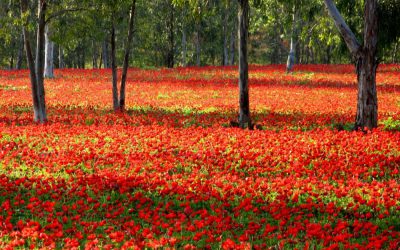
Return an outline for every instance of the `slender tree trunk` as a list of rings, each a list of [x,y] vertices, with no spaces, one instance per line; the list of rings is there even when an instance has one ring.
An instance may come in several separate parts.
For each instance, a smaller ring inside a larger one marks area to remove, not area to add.
[[[32,53],[29,36],[26,23],[23,28],[24,43],[26,55],[28,70],[29,68],[30,77],[31,89],[33,105],[34,117],[34,121],[37,122],[41,119],[39,115],[40,111],[39,101],[37,93],[38,93],[37,86],[37,81],[35,71],[35,64],[34,59]],[[25,12],[26,14],[28,4],[26,0],[21,0],[21,13],[22,11],[21,17]]]
[[[223,16],[222,18],[223,24],[222,22],[223,34],[223,57],[222,64],[225,66],[229,64],[228,39],[228,18],[229,14],[228,12],[229,8],[226,6],[224,6]]]
[[[9,70],[12,70],[14,67],[14,53],[11,53],[11,55],[9,63]]]
[[[16,65],[16,69],[19,70],[22,68],[23,57],[24,49],[24,37],[22,32],[20,40],[18,47],[18,52]]]
[[[304,63],[307,64],[309,63],[309,59],[310,55],[309,45],[310,37],[312,35],[307,35],[305,43],[306,44],[304,50],[305,48],[305,58]]]
[[[185,67],[187,66],[186,58],[187,54],[187,44],[185,43],[187,43],[186,39],[187,41],[186,34],[186,29],[184,25],[182,28],[182,66]]]
[[[326,64],[330,64],[331,58],[331,53],[332,47],[331,45],[327,45],[325,56],[325,60],[324,63]]]
[[[238,0],[239,4],[238,19],[239,17],[239,97],[239,127],[244,128],[251,128],[251,124],[249,102],[248,74],[247,46],[248,37],[249,17],[249,11],[250,9],[248,0]]]
[[[286,71],[287,73],[292,72],[295,61],[296,48],[296,44],[297,24],[297,2],[296,0],[293,4],[292,24],[291,38],[290,45],[290,50],[287,61],[286,67]]]
[[[378,66],[377,55],[378,27],[378,0],[365,0],[364,7],[364,43],[362,47],[357,40],[354,34],[347,25],[337,9],[336,6],[332,0],[324,0],[326,6],[330,15],[333,19],[336,25],[345,41],[347,46],[356,62],[356,67],[358,83],[357,113],[356,114],[355,129],[363,129],[366,127],[370,129],[377,127],[377,123],[378,105],[376,87],[376,71]]]
[[[95,69],[97,68],[97,64],[98,58],[97,48],[96,44],[94,40],[92,40],[92,68]]]
[[[59,67],[60,69],[64,68],[64,64],[63,53],[63,49],[61,45],[59,45],[59,53],[58,57],[59,61]]]
[[[102,53],[100,53],[100,56],[98,68],[101,69],[102,65],[103,57],[102,58]]]
[[[81,45],[78,51],[80,51],[80,60],[79,64],[80,62],[80,67],[81,69],[85,69],[85,61],[86,55],[84,45]]]
[[[111,32],[111,58],[112,78],[112,91],[113,107],[114,111],[118,111],[119,110],[118,93],[118,88],[117,84],[118,80],[116,60],[116,51],[115,32],[115,21],[113,20]]]
[[[103,64],[104,68],[109,68],[108,57],[108,44],[106,40],[104,40],[102,46],[102,52]]]
[[[231,33],[230,40],[230,57],[229,62],[230,60],[230,65],[234,65],[235,64],[235,60],[236,42],[236,32],[237,34],[236,26],[236,22],[234,22],[234,26]]]
[[[199,66],[201,65],[201,53],[200,36],[200,23],[197,23],[196,26],[196,65]]]
[[[167,67],[169,68],[173,68],[174,66],[174,7],[171,1],[169,4],[169,20],[167,21],[168,31],[168,43],[169,41],[167,56]]]
[[[53,58],[54,48],[54,44],[50,39],[50,35],[49,26],[47,23],[45,26],[45,60],[44,73],[44,77],[49,78],[53,78],[54,76],[54,62]]]
[[[47,121],[46,107],[45,102],[44,76],[44,58],[45,36],[45,13],[47,6],[46,0],[38,0],[38,25],[37,32],[36,55],[36,63],[35,67],[37,82],[37,87],[40,111],[39,116],[40,123],[43,123]]]
[[[133,37],[134,23],[136,0],[133,0],[131,6],[129,22],[128,35],[125,49],[123,66],[122,73],[120,90],[119,109],[121,111],[125,111],[125,100],[126,84],[127,74],[129,63],[129,58],[132,41]],[[114,48],[114,52],[115,54],[115,49]],[[114,61],[115,59],[115,55],[114,56]]]
[[[397,54],[398,48],[398,42],[396,42],[394,46],[394,48],[392,54],[392,63],[396,63]]]

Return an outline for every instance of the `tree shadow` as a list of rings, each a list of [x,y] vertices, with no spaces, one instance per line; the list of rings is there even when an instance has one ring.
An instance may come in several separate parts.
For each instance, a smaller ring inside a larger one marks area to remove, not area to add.
[[[230,121],[237,121],[237,112],[233,110],[213,109],[209,111],[188,108],[176,109],[154,107],[128,108],[126,112],[122,113],[116,113],[111,110],[95,106],[82,107],[70,106],[50,106],[48,108],[48,124],[56,124],[72,126],[110,126],[114,125],[135,126],[163,126],[180,128],[197,127],[230,127]],[[285,128],[307,130],[326,127],[333,128],[338,124],[346,124],[353,121],[353,114],[310,114],[299,112],[254,111],[252,114],[252,122],[256,125],[258,129],[277,130]],[[12,107],[3,107],[3,111],[0,117],[0,124],[7,126],[23,126],[34,125],[32,110],[30,106],[16,106]]]

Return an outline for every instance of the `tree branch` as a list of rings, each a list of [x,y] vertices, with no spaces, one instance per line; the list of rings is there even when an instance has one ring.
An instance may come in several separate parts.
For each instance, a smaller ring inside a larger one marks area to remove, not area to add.
[[[334,21],[335,25],[338,29],[341,35],[345,41],[348,48],[353,57],[356,57],[359,52],[361,48],[361,46],[354,34],[348,26],[338,10],[335,4],[332,0],[324,0],[324,2],[329,14]]]
[[[65,14],[69,12],[73,12],[89,10],[89,8],[82,8],[76,7],[78,8],[73,8],[61,10],[51,14],[52,15],[49,15],[45,21],[47,23],[52,19]]]

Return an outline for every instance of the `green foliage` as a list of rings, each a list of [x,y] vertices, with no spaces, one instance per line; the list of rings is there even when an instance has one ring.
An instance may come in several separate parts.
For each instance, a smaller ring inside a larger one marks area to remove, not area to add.
[[[182,65],[183,57],[183,47],[182,36],[186,35],[186,65],[197,65],[196,44],[198,33],[200,40],[200,65],[218,65],[223,62],[224,44],[229,47],[229,55],[231,50],[237,54],[237,1],[187,0],[161,0],[147,1],[137,0],[134,39],[130,65],[141,67],[166,67],[166,58],[172,49],[168,22],[173,19],[173,52],[176,66]],[[296,28],[296,63],[350,63],[347,48],[323,7],[323,1],[315,0],[250,0],[251,8],[250,19],[249,62],[258,64],[285,63],[289,49],[292,27]],[[131,0],[53,0],[48,2],[47,18],[52,30],[51,40],[56,43],[56,49],[62,46],[66,67],[99,66],[104,43],[110,54],[109,35],[112,20],[116,22],[117,44],[117,60],[121,65],[128,21],[128,13]],[[14,68],[18,52],[21,47],[21,25],[26,22],[33,41],[36,28],[36,6],[35,1],[30,1],[29,11],[21,15],[18,0],[0,1],[0,68]],[[396,62],[399,58],[399,30],[396,26],[400,21],[400,0],[379,0],[379,56],[382,62]],[[337,7],[357,37],[361,41],[363,29],[363,1],[351,0],[336,0]],[[293,26],[292,17],[294,6],[298,9],[298,21]],[[225,20],[227,22],[225,35],[223,29]],[[54,54],[58,57],[58,49]]]
[[[388,119],[384,120],[381,122],[383,125],[385,130],[392,131],[400,131],[400,120],[396,120],[392,118],[394,117],[389,117]]]

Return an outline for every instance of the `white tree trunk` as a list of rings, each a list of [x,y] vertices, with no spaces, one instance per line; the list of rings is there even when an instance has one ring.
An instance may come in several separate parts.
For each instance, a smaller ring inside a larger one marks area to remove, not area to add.
[[[59,61],[59,67],[60,69],[64,68],[63,52],[63,49],[61,45],[59,45],[59,53],[58,57]]]
[[[44,73],[44,77],[47,78],[53,78],[54,76],[54,57],[53,59],[54,51],[54,44],[50,39],[51,34],[49,29],[49,25],[47,24],[46,23],[45,30],[45,63],[44,68],[45,66]]]
[[[292,22],[291,40],[290,45],[290,50],[287,61],[286,70],[287,73],[291,72],[293,70],[294,62],[295,64],[296,49],[296,45],[297,25],[297,9],[296,2],[295,0],[293,7]]]
[[[288,73],[292,71],[294,65],[295,55],[295,44],[294,39],[292,36],[290,46],[290,50],[287,61],[286,68],[286,72]]]
[[[348,48],[353,57],[358,54],[361,47],[353,32],[352,32],[338,10],[335,4],[332,0],[324,0],[326,6],[329,14],[334,21],[337,28],[345,41]]]

